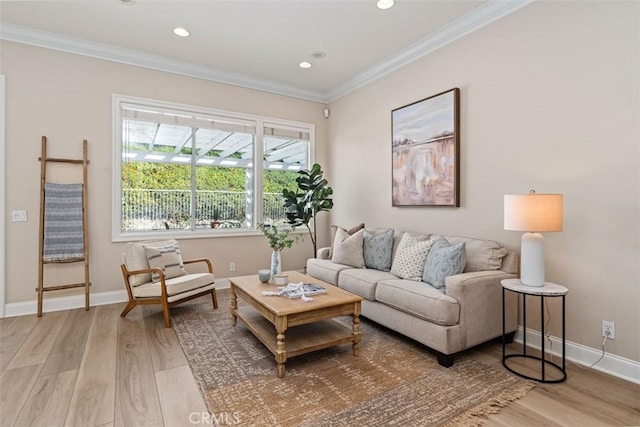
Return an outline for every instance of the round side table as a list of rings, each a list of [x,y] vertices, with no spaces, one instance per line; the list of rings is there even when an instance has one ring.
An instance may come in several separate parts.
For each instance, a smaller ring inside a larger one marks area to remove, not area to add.
[[[565,297],[568,292],[566,287],[554,283],[546,282],[544,286],[538,287],[523,285],[519,279],[506,279],[501,281],[502,287],[502,310],[503,318],[502,363],[505,368],[511,372],[521,377],[543,383],[559,383],[565,381],[567,377],[566,371],[565,358],[566,337],[565,328]],[[545,320],[544,299],[550,297],[560,297],[562,301],[562,366],[545,359],[545,339],[544,334]],[[519,353],[506,355],[505,304],[505,291],[514,292],[522,296],[523,306],[523,352]],[[541,340],[541,357],[527,354],[526,328],[526,302],[527,296],[535,296],[539,297],[540,303],[540,319],[542,339]],[[507,360],[517,358],[529,358],[541,361],[541,373],[540,377],[533,377],[522,373],[507,365]],[[561,378],[557,379],[547,379],[545,368],[547,365],[552,368],[558,370],[561,374]]]

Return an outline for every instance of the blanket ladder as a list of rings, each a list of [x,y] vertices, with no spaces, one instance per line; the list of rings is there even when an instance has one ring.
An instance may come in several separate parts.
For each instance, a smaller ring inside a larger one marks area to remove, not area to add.
[[[41,157],[37,158],[41,162],[40,197],[38,286],[36,290],[38,295],[37,316],[41,318],[43,311],[43,292],[83,287],[85,294],[85,310],[89,310],[89,289],[91,285],[89,275],[89,263],[87,211],[87,166],[89,162],[87,158],[87,140],[83,140],[83,159],[52,158],[47,156],[47,138],[42,135],[41,150]],[[62,264],[84,262],[84,282],[48,286],[44,286],[44,267],[48,264]],[[47,163],[63,163],[82,166],[82,184],[55,184],[47,182]]]

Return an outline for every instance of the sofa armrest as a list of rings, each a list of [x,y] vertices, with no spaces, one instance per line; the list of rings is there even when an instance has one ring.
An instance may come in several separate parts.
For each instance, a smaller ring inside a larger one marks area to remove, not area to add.
[[[517,278],[517,275],[498,270],[465,273],[447,277],[445,281],[446,289],[446,294],[456,299],[460,306],[460,323],[462,343],[462,348],[465,349],[492,339],[502,335],[502,289],[501,280]],[[515,331],[517,327],[517,295],[508,291],[505,295],[505,328],[507,333]]]
[[[316,257],[319,259],[324,259],[329,260],[330,258],[329,253],[330,255],[330,247],[329,247],[318,248]]]

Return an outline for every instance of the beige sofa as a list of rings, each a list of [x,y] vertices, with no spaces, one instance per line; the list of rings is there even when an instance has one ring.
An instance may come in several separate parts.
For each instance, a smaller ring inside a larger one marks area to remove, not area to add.
[[[362,308],[363,316],[415,340],[436,351],[441,366],[452,367],[456,353],[498,337],[502,336],[502,295],[501,280],[517,277],[519,259],[517,254],[509,251],[499,242],[456,236],[443,236],[453,245],[464,241],[466,248],[466,262],[463,273],[446,277],[444,293],[425,282],[401,279],[388,271],[381,271],[369,268],[356,268],[331,261],[331,248],[318,249],[317,258],[309,259],[306,264],[307,274],[363,297]],[[512,341],[517,327],[517,301],[513,293],[507,293],[505,318],[506,322],[507,342]],[[403,233],[395,230],[393,240],[393,255],[394,259]],[[440,236],[424,235],[432,240]]]

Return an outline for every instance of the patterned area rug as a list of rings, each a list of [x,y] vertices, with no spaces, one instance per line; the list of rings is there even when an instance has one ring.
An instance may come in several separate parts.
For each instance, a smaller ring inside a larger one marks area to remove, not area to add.
[[[463,355],[456,358],[453,368],[443,368],[437,362],[435,354],[423,346],[364,319],[361,323],[362,338],[360,356],[354,357],[350,345],[343,345],[287,360],[285,378],[277,378],[274,356],[251,334],[240,320],[235,328],[231,324],[229,290],[218,291],[219,309],[214,311],[209,298],[203,298],[172,308],[173,326],[210,412],[219,420],[246,426],[314,426],[451,425],[473,426],[482,424],[486,417],[525,395],[534,385],[501,370],[497,370]],[[337,319],[349,327],[351,318]]]

